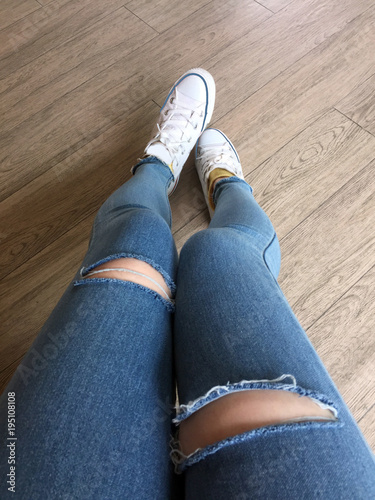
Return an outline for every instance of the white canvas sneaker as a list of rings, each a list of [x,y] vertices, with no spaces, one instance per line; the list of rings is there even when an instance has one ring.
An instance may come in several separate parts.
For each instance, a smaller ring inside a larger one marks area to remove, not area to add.
[[[178,79],[170,91],[161,109],[158,121],[152,138],[145,149],[145,156],[155,156],[171,168],[174,178],[168,189],[168,196],[172,193],[177,185],[182,168],[200,135],[211,119],[215,100],[215,84],[212,75],[204,69],[198,68],[190,70]]]
[[[224,169],[230,172],[239,178],[244,179],[239,157],[233,145],[222,131],[215,129],[206,129],[202,134],[197,142],[195,163],[196,167],[211,218],[214,212],[209,200],[208,185],[210,173],[217,168]]]

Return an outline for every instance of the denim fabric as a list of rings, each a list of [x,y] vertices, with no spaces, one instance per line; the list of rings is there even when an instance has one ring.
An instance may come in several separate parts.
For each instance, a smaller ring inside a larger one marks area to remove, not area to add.
[[[194,235],[183,247],[177,272],[178,257],[171,233],[171,212],[166,191],[172,179],[171,171],[154,157],[139,163],[134,170],[135,175],[106,201],[96,217],[87,254],[80,269],[20,365],[0,400],[2,443],[0,454],[1,498],[40,499],[166,499],[171,497],[193,499],[268,499],[333,498],[358,499],[375,497],[375,470],[373,456],[342,399],[290,308],[277,283],[280,260],[279,245],[272,224],[253,198],[250,186],[236,178],[220,180],[215,189],[216,211],[209,228]],[[269,426],[226,439],[184,458],[175,441],[172,457],[181,476],[174,474],[169,452],[172,417],[177,424],[207,403],[232,391],[263,389],[287,390],[312,397],[320,406],[332,409],[337,418],[329,422],[306,422]],[[85,279],[86,275],[102,263],[128,255],[149,263],[161,273],[175,296],[174,302],[141,285],[100,277]],[[11,391],[16,393],[16,494],[7,492],[4,478],[9,471],[6,428],[7,393]],[[175,378],[173,363],[176,370],[180,405],[173,414]],[[185,493],[175,490],[176,481],[185,481]]]

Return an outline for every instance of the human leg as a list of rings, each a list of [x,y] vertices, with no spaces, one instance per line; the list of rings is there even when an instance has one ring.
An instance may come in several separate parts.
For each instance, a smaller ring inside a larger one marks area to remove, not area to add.
[[[108,266],[121,257],[125,267],[128,256],[151,268],[173,295],[177,255],[170,229],[170,210],[166,191],[172,176],[170,170],[158,160],[150,158],[139,166],[133,178],[114,193],[101,208],[95,220],[91,241],[82,269],[71,283],[16,372],[1,399],[2,428],[6,430],[7,393],[16,393],[16,498],[163,498],[169,493],[171,473],[167,464],[168,451],[167,442],[170,430],[169,413],[174,394],[171,366],[171,316],[174,307],[171,299],[164,297],[147,286],[118,277],[87,277],[90,271],[98,270],[101,262]],[[7,449],[2,446],[1,469],[5,478]],[[143,275],[150,271],[143,268]]]
[[[186,498],[289,498],[368,498],[368,494],[375,491],[373,457],[353,418],[286,300],[277,282],[280,262],[279,246],[272,224],[253,198],[250,187],[237,176],[217,181],[214,193],[215,211],[209,228],[194,235],[182,248],[178,273],[174,338],[177,380],[180,405],[175,421],[181,431],[172,456],[179,471],[185,471]],[[218,166],[226,155],[221,153],[216,157]]]
[[[201,132],[211,117],[215,95],[213,78],[204,70],[197,69],[186,73],[173,86],[160,113],[156,131],[145,151],[146,158],[133,167],[134,177],[115,192],[102,206],[95,220],[88,250],[82,267],[56,307],[6,389],[1,400],[1,418],[5,425],[8,394],[16,400],[17,439],[13,436],[17,451],[16,489],[18,498],[143,498],[169,498],[171,473],[168,451],[170,428],[170,407],[174,399],[174,390],[171,363],[171,314],[174,309],[173,301],[177,254],[170,230],[171,216],[167,195],[175,186],[185,160]],[[2,450],[0,467],[6,467],[5,446]]]

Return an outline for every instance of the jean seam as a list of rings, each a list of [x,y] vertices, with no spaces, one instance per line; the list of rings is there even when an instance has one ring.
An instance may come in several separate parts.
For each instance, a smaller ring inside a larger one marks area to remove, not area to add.
[[[131,171],[133,175],[134,175],[138,167],[144,164],[152,164],[164,167],[168,170],[169,176],[166,182],[164,187],[165,191],[165,195],[167,199],[168,203],[169,216],[168,217],[169,221],[168,224],[170,229],[172,226],[172,214],[168,196],[167,191],[170,183],[174,181],[174,175],[170,167],[164,162],[158,158],[154,156],[149,156],[149,157],[141,159],[137,164],[132,167]]]
[[[267,269],[276,283],[278,284],[277,278],[274,275],[268,265],[265,256],[265,254],[268,248],[270,247],[277,237],[275,230],[273,236],[271,240],[268,244],[264,249],[262,255],[263,260]]]

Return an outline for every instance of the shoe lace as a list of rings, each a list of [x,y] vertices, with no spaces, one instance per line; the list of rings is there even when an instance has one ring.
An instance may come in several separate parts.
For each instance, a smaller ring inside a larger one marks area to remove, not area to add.
[[[173,156],[178,153],[181,148],[182,154],[186,153],[182,143],[192,143],[192,132],[198,128],[198,124],[195,114],[202,118],[204,114],[204,108],[205,104],[203,101],[200,105],[196,105],[194,110],[186,101],[186,97],[175,88],[175,94],[169,101],[172,107],[163,112],[164,115],[161,121],[161,126],[157,123],[158,132],[150,141],[146,147],[146,149],[151,145],[159,142],[163,144]]]
[[[232,149],[226,141],[225,143],[211,145],[207,144],[204,146],[199,146],[199,155],[197,155],[196,159],[201,160],[203,177],[207,182],[210,172],[214,169],[211,167],[217,168],[221,167],[237,175],[239,172],[238,165],[238,161],[234,154]]]

